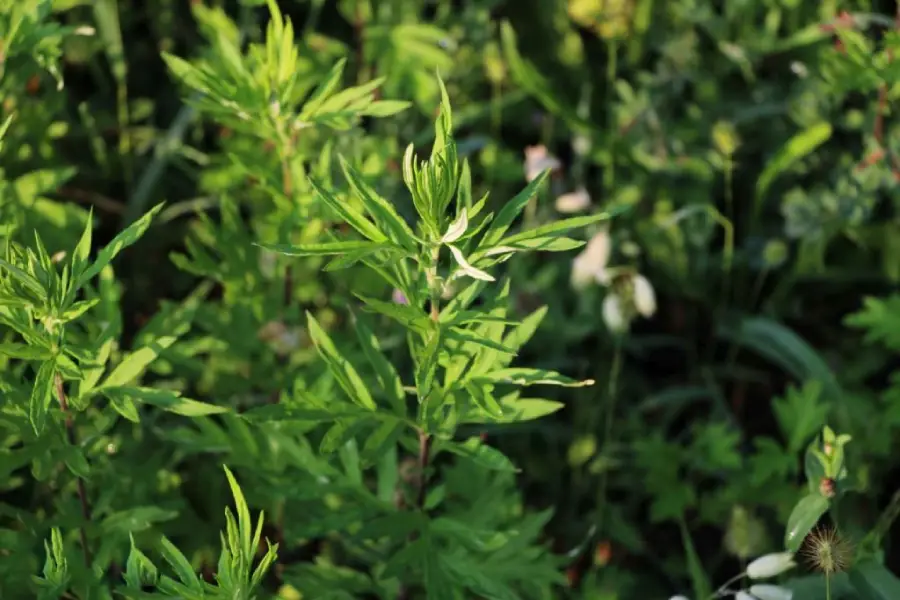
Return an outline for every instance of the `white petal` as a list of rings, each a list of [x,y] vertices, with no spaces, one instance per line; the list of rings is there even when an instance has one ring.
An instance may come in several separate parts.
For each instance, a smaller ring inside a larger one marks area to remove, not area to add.
[[[446,232],[441,239],[441,243],[452,243],[458,240],[466,231],[468,227],[467,210],[464,208],[461,214],[457,220],[449,226]]]
[[[526,179],[529,182],[536,178],[542,172],[547,169],[554,170],[560,168],[561,164],[559,160],[549,154],[544,145],[526,146],[524,168]]]
[[[556,200],[555,207],[558,212],[565,214],[579,212],[585,210],[591,206],[591,199],[589,194],[584,187],[580,187],[576,191],[559,196]]]
[[[639,274],[633,277],[633,295],[636,311],[645,317],[651,317],[656,311],[656,302],[655,291],[647,278]]]
[[[624,332],[628,327],[628,322],[625,317],[621,300],[615,293],[609,293],[604,299],[602,306],[602,315],[604,322],[609,330],[616,333]]]
[[[589,265],[596,271],[604,269],[607,265],[611,252],[611,239],[607,230],[603,229],[594,235],[588,242],[585,248],[580,254],[586,257]]]
[[[496,279],[489,274],[474,267],[469,264],[459,249],[452,245],[448,245],[452,253],[462,272],[466,275],[475,279],[492,282]]]
[[[677,595],[672,597],[668,600],[689,600],[686,596],[682,595]]]
[[[734,596],[735,600],[758,600],[748,593],[744,591],[737,591]]]
[[[750,587],[748,592],[760,600],[791,600],[793,593],[790,589],[780,586],[768,584],[757,584]]]
[[[605,274],[605,269],[611,253],[611,241],[608,231],[604,229],[595,234],[588,242],[584,250],[573,259],[571,284],[577,289],[581,289],[595,281],[602,284],[608,283]]]
[[[794,554],[790,552],[781,552],[768,554],[756,559],[749,564],[746,570],[746,575],[752,579],[763,579],[776,576],[790,569],[796,565],[793,559]]]
[[[583,289],[597,280],[598,271],[590,264],[586,256],[580,254],[573,259],[571,275],[571,284],[574,289],[579,290]]]
[[[611,278],[610,274],[608,270],[604,268],[594,272],[594,278],[597,283],[603,286],[609,285]]]

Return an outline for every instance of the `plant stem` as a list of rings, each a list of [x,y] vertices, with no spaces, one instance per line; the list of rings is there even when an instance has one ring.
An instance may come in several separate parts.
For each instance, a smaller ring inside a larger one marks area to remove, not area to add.
[[[744,577],[746,573],[745,572],[741,572],[725,582],[714,592],[707,598],[711,599],[719,597],[726,593],[728,586],[738,581]]]
[[[825,577],[826,585],[826,600],[831,600],[831,588],[830,584],[831,580],[830,574],[826,573]]]
[[[419,449],[417,463],[418,471],[416,485],[417,490],[416,495],[416,507],[421,510],[424,508],[427,491],[427,481],[426,472],[430,458],[432,437],[424,431],[419,431]]]
[[[418,435],[417,470],[415,482],[415,509],[423,512],[427,495],[427,471],[431,456],[432,436],[423,428],[419,428]],[[431,264],[428,268],[428,275],[430,291],[430,319],[437,324],[440,317],[440,302],[442,285],[438,278],[438,263],[440,255],[440,244],[431,249]],[[419,417],[422,423],[427,422],[426,409],[428,396],[420,398]],[[398,600],[408,600],[410,596],[410,588],[402,582],[398,594]],[[408,539],[411,543],[417,536],[414,530]]]
[[[69,408],[62,378],[60,374],[56,372],[54,381],[56,393],[61,409],[65,416],[65,426],[68,444],[77,448],[77,443],[72,415]],[[90,522],[91,518],[91,510],[85,487],[84,480],[80,477],[76,477],[78,495],[81,507],[82,516],[85,524]],[[92,561],[90,548],[88,542],[84,523],[80,528],[80,535],[83,551],[84,558],[86,566],[90,569]]]
[[[615,119],[615,89],[618,55],[618,43],[612,39],[607,41],[606,89],[607,111],[607,128],[610,132],[614,129]],[[607,197],[611,197],[615,183],[615,150],[612,144],[616,143],[611,140],[609,150],[609,164],[603,174],[604,192]],[[610,137],[614,140],[615,136]]]
[[[365,30],[365,23],[363,19],[362,5],[360,0],[356,0],[354,9],[353,33],[357,65],[357,85],[364,83],[367,77],[366,73],[364,40]]]
[[[601,455],[607,457],[612,446],[613,422],[615,415],[615,411],[618,388],[618,382],[622,364],[622,339],[618,335],[615,339],[614,355],[608,382],[607,397],[608,406],[605,417],[605,428]],[[598,497],[602,505],[598,507],[597,530],[599,534],[603,534],[602,526],[606,510],[606,497],[609,465],[606,465],[602,472]]]

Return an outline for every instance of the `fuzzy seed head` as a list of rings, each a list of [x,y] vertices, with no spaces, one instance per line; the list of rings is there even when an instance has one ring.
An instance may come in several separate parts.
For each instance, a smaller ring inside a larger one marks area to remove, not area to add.
[[[847,569],[852,561],[853,550],[852,545],[847,539],[840,535],[834,527],[822,527],[817,529],[808,536],[801,552],[812,567],[828,575],[832,575]]]

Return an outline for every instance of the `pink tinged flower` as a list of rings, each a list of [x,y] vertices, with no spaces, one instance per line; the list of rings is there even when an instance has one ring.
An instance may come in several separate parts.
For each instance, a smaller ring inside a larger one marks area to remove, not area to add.
[[[572,267],[571,282],[576,289],[581,289],[592,283],[606,284],[608,280],[606,269],[612,251],[610,235],[606,229],[600,231],[591,238],[582,252],[573,259]]]
[[[406,305],[408,304],[408,300],[404,293],[400,290],[395,288],[392,293],[392,300],[394,303]]]
[[[579,187],[576,191],[561,195],[556,200],[555,207],[558,212],[566,214],[579,212],[588,209],[591,205],[591,199],[589,194],[584,187]]]
[[[656,311],[657,306],[656,303],[655,291],[647,278],[642,275],[638,274],[633,277],[633,299],[635,308],[640,315],[650,318]]]
[[[540,175],[544,171],[548,169],[555,170],[559,169],[561,165],[560,161],[549,153],[544,145],[538,145],[534,146],[527,146],[525,149],[525,157],[524,168],[526,181],[530,182]]]
[[[790,589],[780,586],[768,584],[757,584],[750,587],[748,591],[754,597],[759,600],[792,600],[793,593]]]
[[[746,575],[752,579],[764,579],[776,576],[794,567],[796,564],[794,560],[794,554],[790,552],[780,552],[768,554],[756,559],[749,564],[746,570]]]

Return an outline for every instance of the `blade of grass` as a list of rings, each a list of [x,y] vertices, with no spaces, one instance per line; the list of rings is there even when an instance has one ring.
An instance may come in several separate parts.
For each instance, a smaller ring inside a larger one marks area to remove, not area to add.
[[[112,74],[116,83],[117,109],[117,122],[119,138],[119,152],[123,167],[123,171],[127,187],[130,188],[133,181],[132,143],[130,131],[130,124],[127,81],[128,67],[124,52],[118,4],[118,0],[97,0],[93,5],[94,16]]]

